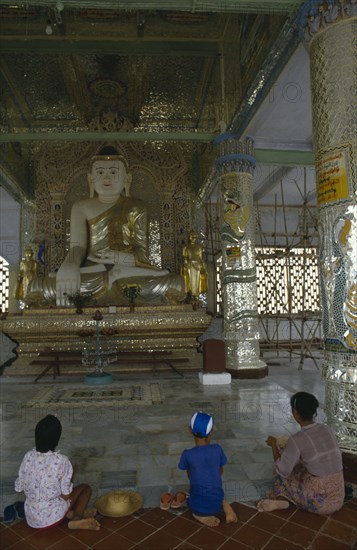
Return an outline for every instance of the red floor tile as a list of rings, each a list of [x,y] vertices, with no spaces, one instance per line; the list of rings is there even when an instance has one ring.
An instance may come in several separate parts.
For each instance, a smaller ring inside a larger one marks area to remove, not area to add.
[[[34,545],[38,550],[45,550],[51,546],[65,538],[66,534],[61,530],[56,527],[46,530],[40,531],[42,530],[37,530],[33,529],[33,534],[26,538],[29,543]]]
[[[197,550],[198,547],[192,545],[187,542],[183,542],[176,547],[175,550]],[[134,550],[137,550],[136,546]]]
[[[11,525],[10,529],[15,532],[18,536],[24,539],[25,539],[32,535],[37,531],[26,524],[26,521],[20,521],[16,523]]]
[[[251,547],[249,547],[233,539],[231,539],[227,541],[218,549],[221,550],[251,550]]]
[[[201,528],[200,524],[190,521],[185,518],[181,517],[177,517],[172,521],[168,524],[163,527],[161,531],[169,533],[172,535],[177,537],[182,540],[186,540],[190,536]]]
[[[101,525],[101,528],[105,527],[106,528],[112,531],[116,531],[119,530],[126,525],[134,520],[133,516],[128,516],[115,518],[109,517],[99,516],[98,519]]]
[[[89,530],[67,530],[67,532],[70,531],[69,535],[81,542],[85,545],[92,546],[98,542],[105,538],[113,532],[104,527],[101,527],[99,531]]]
[[[296,510],[296,512],[290,517],[290,521],[317,531],[319,531],[326,522],[328,518],[327,516],[324,516],[305,511],[306,510]]]
[[[310,550],[351,550],[351,545],[343,542],[338,541],[334,539],[324,535],[318,535],[318,536],[313,543]]]
[[[270,513],[285,520],[286,520],[290,518],[296,512],[297,508],[291,504],[290,504],[289,508],[281,510],[275,510]]]
[[[15,533],[8,527],[0,530],[0,546],[1,550],[6,550],[17,541],[21,540],[19,536]]]
[[[203,548],[206,550],[216,550],[227,540],[219,531],[219,527],[215,528],[202,527],[200,530],[188,538],[187,542],[199,548]]]
[[[321,532],[337,540],[351,544],[357,542],[357,528],[356,523],[354,526],[350,526],[343,523],[338,522],[332,519],[329,519],[322,529]]]
[[[110,534],[110,535],[91,547],[94,550],[109,550],[113,549],[118,550],[130,550],[135,544],[135,543],[122,536],[119,532],[114,532]]]
[[[224,518],[222,518],[221,523],[219,527],[219,532],[226,537],[232,537],[244,524],[239,520],[235,523],[226,523]]]
[[[182,541],[178,538],[168,533],[161,530],[158,530],[140,543],[142,547],[148,550],[160,550],[158,549],[172,550],[178,546]]]
[[[329,517],[332,517],[330,518],[335,520],[346,524],[349,525],[357,524],[357,506],[353,505],[350,507],[347,506],[336,512]]]
[[[232,503],[232,507],[234,510],[239,520],[243,522],[247,522],[248,521],[254,516],[258,513],[256,509],[246,505],[238,503]]]
[[[276,535],[297,545],[299,545],[307,549],[314,539],[316,535],[316,531],[299,525],[289,522],[283,525]]]
[[[140,520],[141,520],[155,527],[160,528],[167,523],[171,522],[176,516],[168,511],[162,510],[160,508],[156,508],[149,510],[140,516]]]
[[[257,514],[250,519],[249,524],[250,526],[254,526],[261,529],[269,532],[270,533],[275,533],[285,524],[285,520],[278,517],[272,514],[262,512]]]
[[[256,549],[263,548],[270,538],[271,538],[272,534],[266,531],[264,531],[254,526],[247,524],[241,527],[232,537],[234,540]]]
[[[11,550],[36,550],[36,547],[31,544],[27,541],[23,539],[22,539],[13,545],[11,545]],[[66,550],[73,550],[73,546],[72,548],[70,548],[66,546]],[[1,537],[0,539],[0,548],[3,549],[3,547],[1,544]]]
[[[85,550],[89,547],[87,545],[83,543],[69,535],[68,535],[57,543],[55,545],[51,546],[51,550]]]
[[[265,546],[264,550],[305,550],[307,547],[296,544],[290,541],[287,541],[277,536],[273,536],[267,545],[268,546]],[[331,550],[326,547],[325,550]]]
[[[121,535],[136,543],[140,543],[150,535],[156,531],[155,527],[152,526],[145,523],[139,519],[135,519],[134,521],[128,524],[118,531]]]

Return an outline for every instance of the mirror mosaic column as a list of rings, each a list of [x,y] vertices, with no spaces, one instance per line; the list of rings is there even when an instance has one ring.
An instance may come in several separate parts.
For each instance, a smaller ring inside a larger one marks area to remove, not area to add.
[[[299,26],[303,40],[309,51],[312,93],[313,131],[316,177],[316,190],[319,214],[321,293],[321,300],[324,343],[323,375],[326,383],[325,407],[328,423],[335,429],[341,449],[357,453],[357,182],[356,142],[357,128],[356,96],[357,86],[357,53],[356,49],[357,15],[357,2],[343,0],[326,3],[311,1],[304,4],[299,15]]]
[[[233,378],[261,378],[267,375],[268,371],[266,364],[260,359],[256,279],[255,234],[255,214],[253,204],[253,173],[255,166],[255,160],[253,156],[253,140],[249,138],[242,142],[233,134],[223,134],[214,140],[218,150],[216,165],[219,175],[222,258],[222,279],[226,368]]]

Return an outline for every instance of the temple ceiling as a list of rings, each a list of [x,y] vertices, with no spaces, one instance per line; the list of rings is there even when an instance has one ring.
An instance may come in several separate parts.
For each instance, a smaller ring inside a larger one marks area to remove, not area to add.
[[[299,3],[280,1],[272,2],[265,8],[255,2],[225,2],[224,8],[215,7],[215,12],[203,11],[203,5],[195,1],[195,10],[184,11],[184,1],[178,9],[168,2],[134,2],[124,9],[126,3],[105,1],[100,2],[82,1],[47,2],[30,0],[26,2],[0,2],[1,36],[0,74],[1,94],[0,121],[0,157],[3,185],[11,181],[28,196],[33,195],[35,154],[45,141],[106,141],[116,139],[136,141],[173,141],[178,143],[192,173],[199,174],[195,187],[202,184],[210,168],[210,142],[222,130],[222,121],[233,131],[239,131],[259,105],[268,82],[286,62],[296,43],[292,26],[293,14]],[[94,126],[93,121],[108,112],[131,121],[131,128],[119,133],[117,128]]]

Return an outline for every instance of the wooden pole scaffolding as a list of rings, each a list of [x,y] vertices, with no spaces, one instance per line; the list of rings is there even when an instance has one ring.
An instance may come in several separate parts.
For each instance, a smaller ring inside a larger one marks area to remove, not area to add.
[[[314,221],[313,207],[308,204],[306,173],[306,167],[304,171],[303,189],[300,189],[298,182],[294,181],[303,203],[298,206],[286,204],[283,182],[280,180],[280,193],[275,193],[274,204],[257,204],[259,237],[255,240],[261,244],[257,251],[258,271],[264,275],[258,278],[258,284],[265,286],[257,293],[263,300],[258,304],[260,311],[261,350],[276,351],[278,356],[281,350],[300,357],[298,369],[302,369],[306,358],[310,358],[318,366],[313,348],[321,349],[320,330],[320,318],[318,288],[318,276],[314,277],[316,271],[318,247],[316,225]],[[278,231],[283,225],[284,231]]]

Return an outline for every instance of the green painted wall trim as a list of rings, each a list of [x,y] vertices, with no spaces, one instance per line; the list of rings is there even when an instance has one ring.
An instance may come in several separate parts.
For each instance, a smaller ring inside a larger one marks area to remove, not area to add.
[[[28,53],[33,52],[39,54],[54,54],[59,53],[66,54],[75,53],[77,54],[93,52],[102,52],[126,56],[144,55],[167,56],[197,56],[202,57],[219,55],[219,46],[216,42],[202,41],[188,43],[183,41],[157,41],[141,40],[123,41],[115,39],[102,40],[91,40],[76,38],[75,40],[67,37],[47,37],[43,37],[34,39],[19,37],[15,39],[11,38],[2,37],[1,49],[2,53]]]
[[[93,0],[61,0],[65,8],[84,8],[125,10],[168,10],[194,12],[216,12],[237,13],[241,12],[248,13],[286,13],[297,10],[302,2],[299,0],[267,0],[263,2],[260,0],[226,0],[222,3],[215,0],[175,0],[129,0]],[[49,0],[26,0],[26,6],[49,6]],[[2,0],[2,4],[6,5],[17,4],[13,0]]]
[[[255,149],[254,154],[257,162],[264,164],[283,165],[287,166],[291,164],[296,165],[301,165],[306,166],[315,164],[313,151],[284,150],[280,149]]]
[[[0,134],[0,142],[22,142],[31,141],[40,142],[57,141],[61,142],[66,141],[109,141],[113,140],[122,141],[141,141],[187,141],[210,142],[216,137],[216,133],[204,132],[156,132],[99,132],[88,131],[72,132],[64,131],[66,132],[46,132],[6,133]]]

